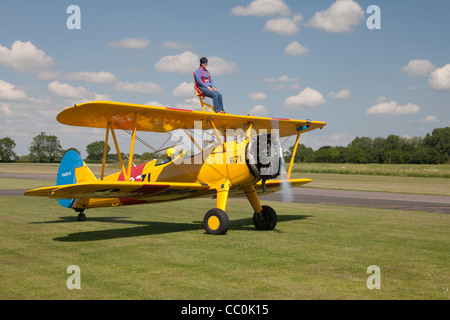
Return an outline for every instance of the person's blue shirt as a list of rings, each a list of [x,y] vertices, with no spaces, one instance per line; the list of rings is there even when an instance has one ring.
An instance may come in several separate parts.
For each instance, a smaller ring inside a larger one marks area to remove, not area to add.
[[[209,72],[205,69],[201,70],[202,68],[203,67],[199,67],[199,68],[195,70],[195,80],[198,84],[198,86],[205,87],[205,88],[209,86],[210,87],[215,87]],[[204,78],[208,78],[209,75],[209,83],[202,80],[202,70]]]

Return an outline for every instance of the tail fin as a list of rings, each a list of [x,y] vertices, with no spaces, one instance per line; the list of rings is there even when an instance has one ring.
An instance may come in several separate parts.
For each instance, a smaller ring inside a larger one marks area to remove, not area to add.
[[[70,150],[64,156],[61,162],[57,175],[56,185],[63,185],[74,184],[86,181],[93,181],[97,180],[92,172],[84,162],[76,151]],[[60,205],[67,208],[71,208],[75,200],[76,199],[59,199],[58,201]]]

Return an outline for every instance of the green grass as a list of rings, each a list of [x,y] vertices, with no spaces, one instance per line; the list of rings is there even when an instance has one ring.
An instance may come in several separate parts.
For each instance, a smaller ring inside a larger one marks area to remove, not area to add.
[[[309,178],[313,181],[305,186],[311,188],[339,189],[382,192],[403,193],[418,194],[441,195],[450,196],[450,183],[449,179],[443,178],[426,178],[412,177],[390,176],[361,175],[339,174],[307,173],[297,173],[292,173],[292,178]]]
[[[421,165],[405,164],[401,165],[393,164],[360,164],[338,163],[295,163],[291,172],[312,173],[325,173],[340,174],[363,175],[393,176],[410,177],[439,178],[450,178],[450,164],[438,165]]]
[[[0,190],[7,190],[28,189],[32,189],[47,186],[51,186],[55,185],[55,180],[48,180],[26,179],[22,179],[4,178],[0,178]]]
[[[86,210],[88,221],[80,223],[72,210],[61,208],[54,200],[26,197],[0,197],[0,299],[449,299],[450,276],[448,272],[450,239],[449,235],[450,215],[429,213],[266,202],[277,210],[279,222],[274,231],[256,231],[252,225],[250,204],[244,199],[230,199],[227,210],[232,223],[226,236],[212,236],[205,233],[201,221],[205,212],[216,205],[214,200],[194,199],[150,205]],[[367,277],[366,270],[369,265],[378,265],[381,270],[381,290],[369,290],[366,286]],[[68,290],[66,267],[77,264],[81,269],[81,290]]]

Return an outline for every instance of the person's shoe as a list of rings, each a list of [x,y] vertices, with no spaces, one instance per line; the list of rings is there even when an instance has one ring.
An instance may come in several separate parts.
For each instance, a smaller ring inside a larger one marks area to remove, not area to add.
[[[219,111],[215,113],[221,114],[225,114],[225,112],[223,111]]]

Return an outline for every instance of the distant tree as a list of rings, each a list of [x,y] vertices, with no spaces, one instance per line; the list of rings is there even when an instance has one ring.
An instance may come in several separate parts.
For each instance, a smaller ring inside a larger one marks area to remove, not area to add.
[[[77,152],[81,157],[81,152],[77,149],[73,147],[66,150],[63,150],[62,153],[63,155],[69,151],[73,151]]]
[[[439,155],[439,163],[445,163],[449,161],[450,153],[450,127],[445,127],[447,128],[442,128],[434,129],[431,135],[428,133],[424,139],[424,145],[436,150]]]
[[[439,153],[435,149],[424,146],[421,146],[417,148],[410,154],[408,163],[413,164],[434,164],[439,163],[440,157]]]
[[[104,151],[105,143],[104,141],[96,141],[86,146],[86,151],[88,154],[87,159],[92,160],[102,160]],[[110,146],[108,144],[107,149],[107,154],[108,154],[110,150]]]
[[[349,148],[348,147],[346,154],[345,161],[351,163],[366,163],[367,161],[366,152],[362,151],[364,150],[358,146],[354,146]]]
[[[16,155],[13,151],[14,147],[15,149],[16,144],[13,139],[9,138],[10,137],[6,137],[1,139],[0,140],[0,161],[3,162],[8,162],[13,160],[17,156]]]
[[[43,132],[42,132],[34,138],[29,148],[30,154],[30,159],[34,162],[55,162],[59,161],[61,157],[62,149],[59,141],[57,137],[52,135],[47,135]]]
[[[338,162],[340,155],[339,151],[335,147],[325,146],[314,152],[314,162],[325,163],[329,163]]]
[[[402,164],[406,161],[404,161],[404,156],[402,151],[398,149],[394,150],[392,150],[386,151],[383,155],[383,163],[388,164]]]
[[[147,160],[157,159],[158,157],[155,153],[151,152],[152,153],[148,152],[143,152],[140,158],[142,160],[148,161]]]
[[[308,162],[312,162],[313,158],[314,150],[311,148],[306,147],[304,144],[299,144],[297,148],[297,152],[296,153],[294,162],[301,162],[303,163]],[[295,146],[293,146],[289,148],[289,149],[292,154],[294,147]],[[290,161],[290,156],[288,156],[286,162]]]

